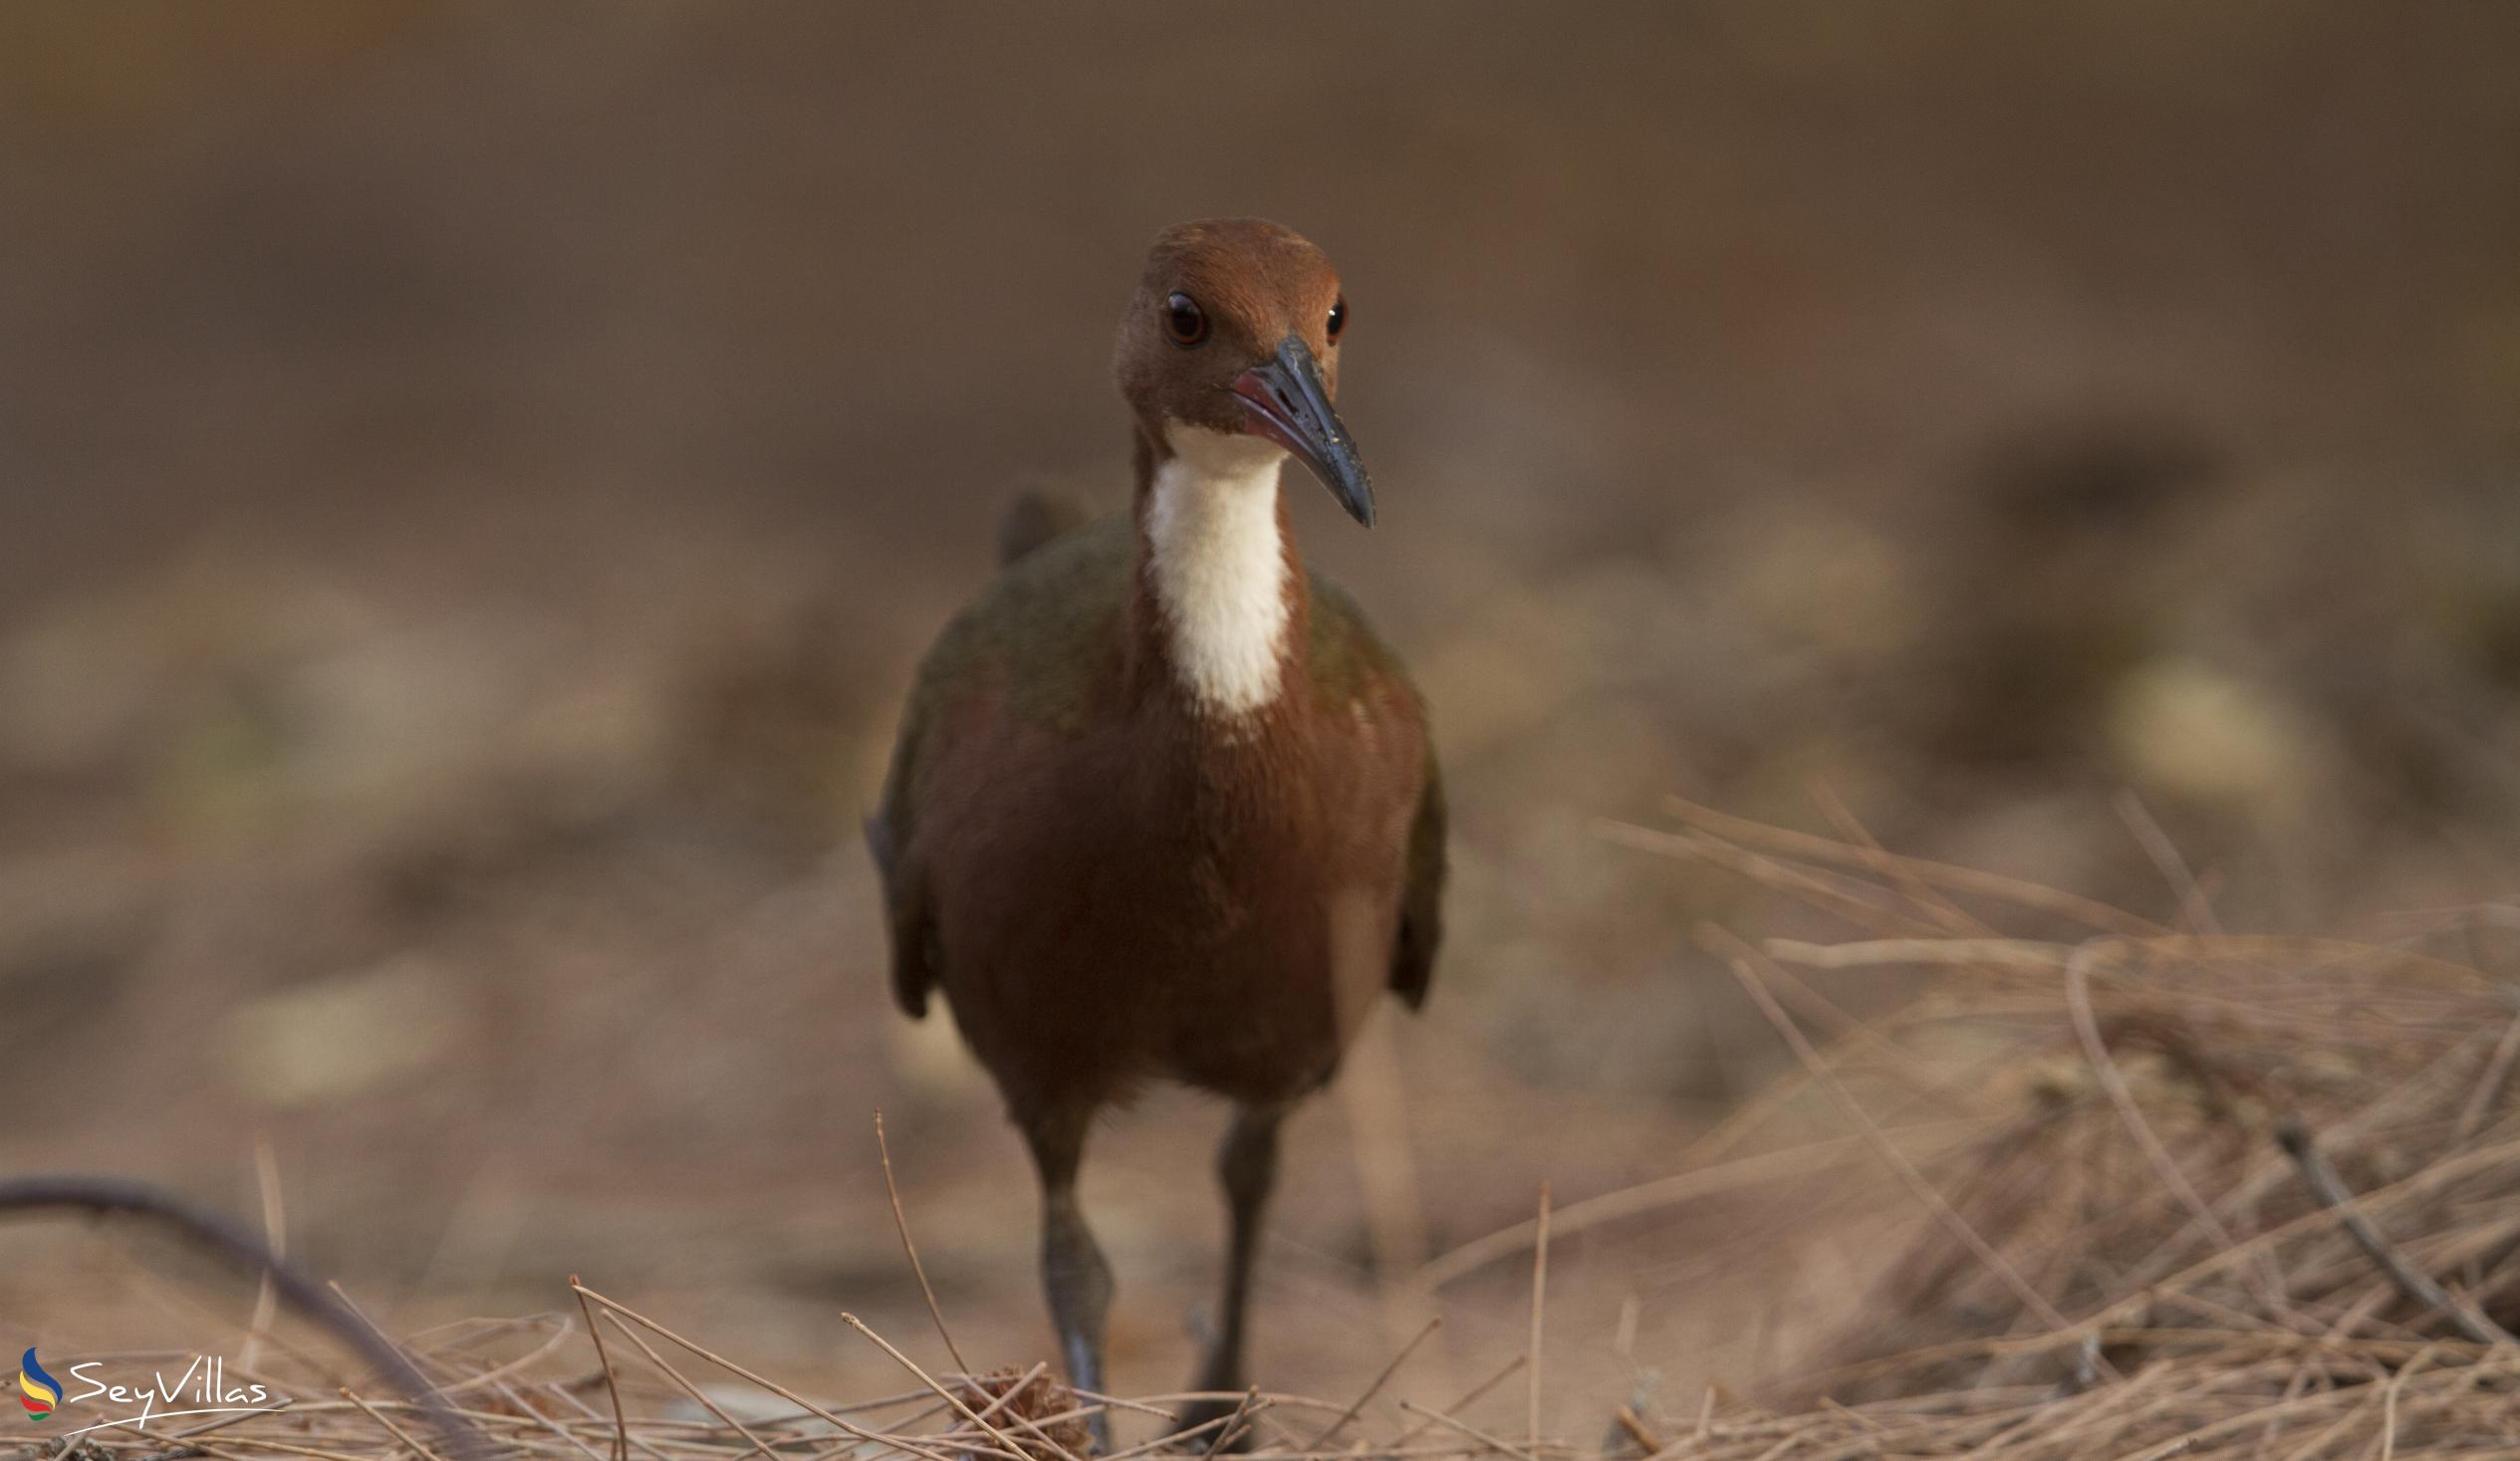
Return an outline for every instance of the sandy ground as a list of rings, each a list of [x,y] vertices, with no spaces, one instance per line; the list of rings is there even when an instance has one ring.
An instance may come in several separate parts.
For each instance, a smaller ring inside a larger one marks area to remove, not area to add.
[[[1891,844],[2169,912],[2176,896],[2139,832],[2157,821],[2235,926],[2319,927],[2509,894],[2520,792],[2520,98],[2507,77],[2517,11],[2274,5],[1941,8],[1329,9],[300,6],[222,12],[18,8],[0,28],[0,1166],[137,1171],[250,1212],[266,1135],[295,1243],[392,1325],[558,1307],[567,1274],[835,1391],[891,1383],[840,1311],[925,1342],[872,1156],[879,1105],[939,1297],[975,1358],[1043,1356],[1028,1171],[950,1032],[902,1023],[885,998],[870,871],[853,840],[914,655],[985,569],[993,516],[1019,485],[1122,501],[1126,436],[1106,375],[1112,316],[1155,227],[1220,211],[1277,215],[1332,250],[1356,312],[1345,399],[1386,501],[1370,537],[1299,486],[1298,529],[1409,654],[1434,704],[1457,808],[1453,941],[1427,1015],[1385,1020],[1343,1091],[1297,1122],[1265,1283],[1259,1358],[1271,1383],[1345,1393],[1435,1311],[1448,1321],[1410,1392],[1436,1400],[1522,1348],[1528,1269],[1515,1257],[1422,1293],[1417,1264],[1528,1215],[1544,1180],[1567,1202],[1655,1178],[1784,1057],[1688,931],[1791,926],[1735,884],[1601,842],[1596,817],[1656,822],[1665,793],[1820,828],[1816,783]],[[1589,1427],[1641,1364],[1678,1387],[1754,1373],[1847,1296],[1850,1266],[1903,1218],[1856,1201],[1814,1247],[1741,1248],[1771,1208],[1719,1200],[1582,1233],[1556,1251],[1551,1348],[1562,1423]],[[1122,1277],[1117,1381],[1149,1392],[1183,1377],[1221,1227],[1206,1173],[1217,1113],[1164,1096],[1099,1136],[1086,1191]],[[0,1237],[0,1339],[66,1349],[199,1341],[250,1302],[151,1246],[143,1282],[110,1240],[18,1227]],[[1860,1012],[1896,992],[1849,980],[1822,987]]]

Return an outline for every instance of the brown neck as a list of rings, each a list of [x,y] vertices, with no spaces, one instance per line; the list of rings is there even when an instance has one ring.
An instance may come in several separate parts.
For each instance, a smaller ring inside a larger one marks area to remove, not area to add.
[[[1204,720],[1230,726],[1256,718],[1275,719],[1307,691],[1301,667],[1310,615],[1306,580],[1277,484],[1279,453],[1251,438],[1185,432],[1171,442],[1140,427],[1135,444],[1135,560],[1130,622],[1132,680],[1141,694],[1165,695]]]

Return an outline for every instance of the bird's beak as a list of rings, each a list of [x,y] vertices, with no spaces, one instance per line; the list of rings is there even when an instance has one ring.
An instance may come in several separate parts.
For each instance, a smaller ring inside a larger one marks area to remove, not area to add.
[[[1353,441],[1332,404],[1318,362],[1300,337],[1290,334],[1280,345],[1274,358],[1243,372],[1232,384],[1246,414],[1245,431],[1275,441],[1301,460],[1357,522],[1372,527],[1376,515],[1370,480]]]

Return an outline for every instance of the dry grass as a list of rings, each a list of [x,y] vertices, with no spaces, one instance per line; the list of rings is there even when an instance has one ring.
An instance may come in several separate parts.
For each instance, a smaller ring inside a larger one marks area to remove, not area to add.
[[[2520,1113],[2508,1097],[2520,1043],[2511,985],[2476,967],[2470,935],[2495,909],[2447,913],[2392,944],[2228,934],[2165,841],[2155,850],[2181,912],[2167,925],[2028,884],[1889,854],[1843,820],[1844,841],[1791,833],[1676,805],[1677,831],[1606,824],[1608,839],[1728,868],[1853,923],[1864,938],[1826,943],[1702,933],[1800,1060],[1801,1072],[1725,1126],[1731,1134],[1820,1102],[1854,1134],[1760,1166],[1746,1181],[1857,1184],[1856,1162],[1885,1168],[1912,1223],[1875,1205],[1860,1226],[1760,1235],[1770,1247],[1911,1235],[1863,1271],[1868,1292],[1754,1402],[1713,1390],[1677,1414],[1639,1393],[1583,1442],[1536,1434],[1548,1217],[1439,1261],[1429,1272],[1527,1249],[1534,1279],[1532,1355],[1441,1408],[1409,1396],[1404,1351],[1354,1398],[1251,1392],[1232,1414],[1168,1445],[1193,1456],[1240,1444],[1275,1460],[1463,1456],[1757,1461],[1786,1458],[2404,1457],[2509,1453],[2520,1430]],[[707,1461],[756,1455],[1071,1461],[1086,1450],[1083,1417],[1104,1406],[1152,1435],[1189,1395],[1120,1398],[1072,1393],[1039,1366],[976,1376],[929,1368],[859,1325],[904,1371],[900,1392],[843,1403],[811,1400],[600,1293],[576,1288],[585,1324],[558,1315],[419,1336],[409,1346],[471,1434],[431,1433],[413,1402],[355,1394],[309,1369],[268,1379],[294,1395],[335,1395],[186,1432],[93,1432],[83,1461],[312,1457],[327,1461],[444,1461],[456,1449],[596,1461]],[[1559,1231],[1637,1216],[1727,1182],[1721,1139],[1688,1172],[1559,1211]],[[1859,1023],[1826,995],[1824,981],[1896,968],[1922,984],[1890,1014]]]
[[[2497,910],[2448,912],[2392,944],[2225,934],[2173,852],[2159,849],[2181,920],[2169,926],[2032,885],[1888,854],[1847,823],[1847,840],[1815,839],[1675,804],[1678,831],[1605,827],[1613,840],[1727,867],[1850,922],[1870,936],[1832,944],[1703,933],[1802,1059],[1802,1076],[1761,1102],[1776,1107],[1818,1091],[1860,1134],[1927,1221],[1809,1359],[1776,1384],[1794,1414],[1713,1419],[1673,1456],[2236,1456],[2297,1458],[2504,1453],[2520,1440],[2520,1115],[2506,1098],[2520,1040],[2512,987],[2468,962],[2469,933]],[[1805,974],[1922,970],[1922,993],[1894,1012],[1815,1047],[1783,1006],[1834,1014]],[[1923,1159],[1894,1137],[1910,1110],[1960,1101],[1985,1127]]]

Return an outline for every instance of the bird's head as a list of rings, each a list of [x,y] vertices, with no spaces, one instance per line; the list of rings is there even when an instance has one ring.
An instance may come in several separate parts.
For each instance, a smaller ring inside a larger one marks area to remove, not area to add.
[[[1120,386],[1156,451],[1171,452],[1181,430],[1257,438],[1294,454],[1359,522],[1371,526],[1376,515],[1370,481],[1352,440],[1333,406],[1347,311],[1338,276],[1321,250],[1283,226],[1259,219],[1216,219],[1180,224],[1157,237],[1118,335],[1116,370]]]

